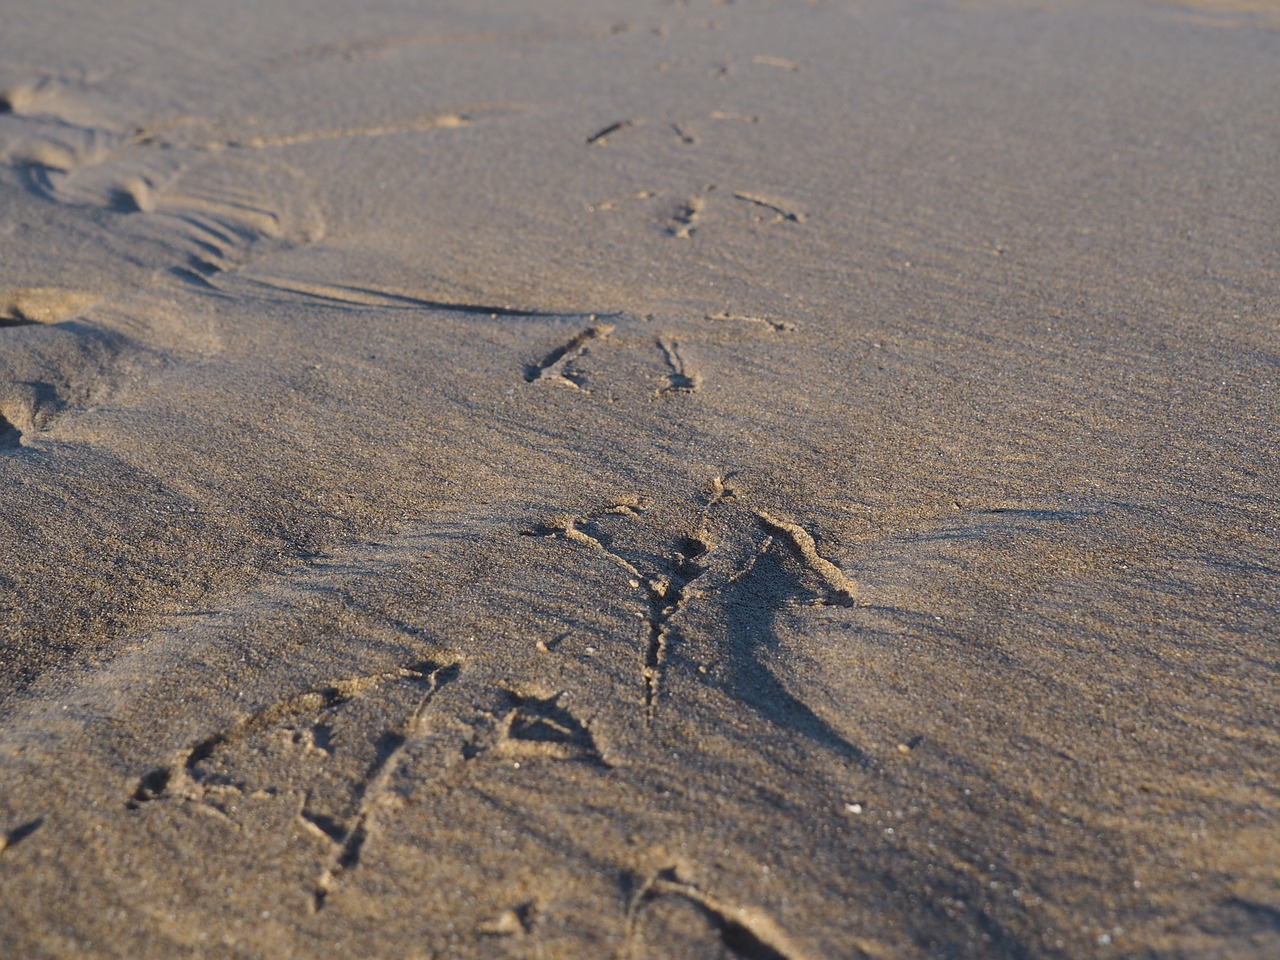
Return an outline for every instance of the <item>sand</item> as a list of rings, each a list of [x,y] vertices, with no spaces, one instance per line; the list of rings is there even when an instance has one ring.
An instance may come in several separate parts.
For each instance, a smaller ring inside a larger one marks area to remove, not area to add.
[[[786,957],[1269,957],[1280,953],[1280,817],[1275,636],[1280,618],[1280,4],[1128,0],[604,0],[147,3],[137,0],[0,3],[0,956],[9,957]]]

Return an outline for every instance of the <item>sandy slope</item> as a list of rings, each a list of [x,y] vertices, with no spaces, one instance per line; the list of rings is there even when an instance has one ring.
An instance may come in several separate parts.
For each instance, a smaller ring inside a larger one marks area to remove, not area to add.
[[[1266,957],[1280,949],[1276,653],[1280,455],[1280,10],[1272,3],[1023,2],[988,0],[398,2],[165,4],[67,1],[0,9],[0,955],[15,956],[1017,957]]]

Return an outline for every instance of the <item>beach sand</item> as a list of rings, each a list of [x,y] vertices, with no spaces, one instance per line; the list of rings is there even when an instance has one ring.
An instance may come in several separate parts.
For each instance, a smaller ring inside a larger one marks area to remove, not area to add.
[[[720,957],[763,958],[1268,957],[1280,954],[1280,741],[1276,679],[1280,583],[1280,4],[1127,0],[495,0],[161,4],[131,0],[0,3],[0,948],[3,957]]]

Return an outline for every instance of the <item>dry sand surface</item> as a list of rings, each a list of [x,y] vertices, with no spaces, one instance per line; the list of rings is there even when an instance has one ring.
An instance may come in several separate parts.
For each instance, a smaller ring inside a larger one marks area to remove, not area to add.
[[[1089,0],[236,0],[3,0],[0,26],[0,957],[1015,958],[1019,957],[1280,957],[1280,695],[1280,3]]]

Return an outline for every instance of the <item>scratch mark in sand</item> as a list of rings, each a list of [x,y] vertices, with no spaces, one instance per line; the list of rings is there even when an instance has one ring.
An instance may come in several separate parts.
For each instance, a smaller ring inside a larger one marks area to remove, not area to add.
[[[672,123],[671,127],[681,142],[687,145],[694,145],[698,142],[696,134],[690,130],[688,130],[676,123]]]
[[[737,191],[732,195],[736,198],[770,210],[777,214],[776,222],[784,220],[797,223],[802,223],[807,219],[807,215],[799,210],[790,209],[782,202],[757,194],[741,191]]]
[[[615,122],[599,130],[586,139],[586,143],[590,145],[598,143],[602,145],[606,144],[609,137],[613,134],[634,126],[636,122],[628,119]]]

